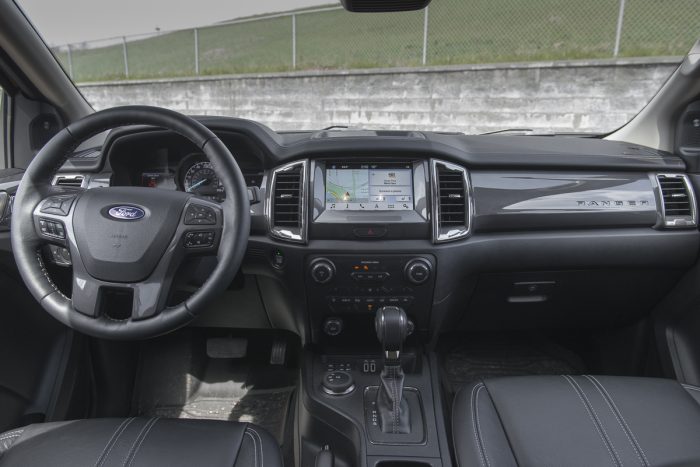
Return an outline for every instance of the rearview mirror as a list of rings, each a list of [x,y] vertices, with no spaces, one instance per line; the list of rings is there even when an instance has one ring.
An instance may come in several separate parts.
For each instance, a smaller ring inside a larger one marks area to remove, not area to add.
[[[350,12],[361,12],[365,13],[380,12],[395,12],[419,10],[424,8],[429,4],[431,0],[341,0],[343,7]]]

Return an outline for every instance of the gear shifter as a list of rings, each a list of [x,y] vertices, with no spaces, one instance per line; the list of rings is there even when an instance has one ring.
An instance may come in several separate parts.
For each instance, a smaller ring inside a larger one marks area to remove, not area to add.
[[[391,306],[386,306],[377,310],[375,318],[375,325],[377,336],[383,347],[384,353],[384,365],[380,376],[381,384],[377,394],[376,406],[381,429],[385,433],[401,434],[410,433],[410,416],[408,403],[403,396],[404,373],[401,366],[400,357],[403,343],[407,336],[409,327],[407,316],[402,308]]]

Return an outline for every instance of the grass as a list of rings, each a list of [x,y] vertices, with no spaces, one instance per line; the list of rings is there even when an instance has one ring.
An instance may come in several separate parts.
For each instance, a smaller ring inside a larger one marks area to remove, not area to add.
[[[576,2],[564,0],[434,0],[429,9],[427,52],[427,65],[434,65],[568,59],[609,58],[613,52],[619,5],[619,0],[588,0]],[[297,69],[342,69],[403,66],[422,65],[424,12],[414,12],[366,15],[337,10],[297,15]],[[283,17],[199,29],[200,75],[286,71],[292,69],[292,17]],[[685,54],[700,36],[700,11],[696,0],[627,0],[620,46],[620,57],[635,57]],[[169,33],[128,43],[129,78],[159,78],[195,75],[194,36],[192,30]],[[72,51],[73,78],[78,82],[125,79],[122,44]],[[66,69],[68,60],[66,52],[57,54]]]

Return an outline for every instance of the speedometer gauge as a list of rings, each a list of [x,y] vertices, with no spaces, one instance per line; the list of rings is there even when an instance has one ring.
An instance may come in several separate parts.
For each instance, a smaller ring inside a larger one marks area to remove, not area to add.
[[[183,179],[183,187],[186,192],[195,194],[219,202],[223,201],[224,197],[224,189],[217,175],[211,162],[207,161],[203,161],[195,163],[188,168]]]

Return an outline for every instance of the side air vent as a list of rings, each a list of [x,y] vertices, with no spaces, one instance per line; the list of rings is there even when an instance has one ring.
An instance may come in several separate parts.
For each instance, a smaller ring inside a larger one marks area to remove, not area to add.
[[[267,212],[271,235],[280,239],[297,242],[306,242],[306,236],[306,169],[307,165],[306,161],[300,161],[283,166],[274,170],[272,176],[267,205]]]
[[[658,174],[656,176],[662,201],[661,204],[661,213],[665,227],[692,227],[697,225],[695,200],[692,188],[686,175],[682,174]]]
[[[466,237],[470,231],[470,225],[471,205],[469,195],[469,181],[467,172],[464,167],[441,161],[432,160],[433,210],[433,236],[436,243],[451,241]]]
[[[84,180],[84,176],[80,175],[60,175],[55,177],[53,184],[57,186],[66,187],[81,188],[83,184]]]

